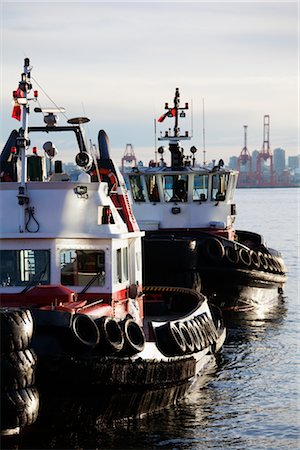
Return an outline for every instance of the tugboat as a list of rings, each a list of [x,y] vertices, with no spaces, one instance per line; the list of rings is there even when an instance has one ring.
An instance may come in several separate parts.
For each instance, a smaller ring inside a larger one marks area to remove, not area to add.
[[[36,369],[35,385],[41,398],[38,419],[46,412],[58,416],[62,412],[58,402],[55,412],[49,407],[54,397],[62,400],[65,393],[76,402],[78,393],[89,392],[101,407],[101,423],[115,419],[136,418],[168,406],[186,394],[190,386],[208,366],[216,361],[216,353],[221,349],[226,333],[219,309],[209,305],[206,298],[197,291],[179,286],[143,286],[141,241],[144,234],[139,228],[132,211],[123,177],[110,156],[109,138],[102,129],[98,135],[98,145],[87,145],[83,125],[89,121],[85,116],[69,119],[67,125],[58,126],[58,114],[64,112],[63,108],[48,108],[36,107],[34,111],[43,116],[44,126],[29,126],[30,103],[38,99],[38,90],[30,97],[32,86],[30,60],[26,58],[18,89],[13,92],[14,104],[13,117],[22,121],[21,129],[12,131],[0,156],[1,170],[0,197],[1,211],[1,281],[0,285],[1,307],[0,311],[2,348],[1,357],[11,358],[11,353],[19,353],[15,360],[15,372],[22,371],[21,355],[30,341],[32,362]],[[76,163],[81,173],[76,181],[72,181],[62,168],[52,136],[59,144],[68,146],[71,135],[78,149],[74,154]],[[6,434],[15,429],[21,430],[32,422],[17,403],[15,412],[10,409],[9,415],[1,402],[2,430]],[[26,376],[28,367],[20,384],[13,369],[11,375],[15,383],[1,385],[1,398],[18,398],[21,394],[24,401],[34,379]],[[69,416],[69,411],[63,410],[64,420]],[[78,411],[77,420],[83,419]],[[38,142],[43,143],[41,152]]]
[[[125,180],[131,194],[134,214],[141,229],[145,231],[143,244],[145,271],[144,284],[167,284],[184,286],[200,290],[214,303],[224,310],[237,311],[246,311],[272,304],[278,297],[286,280],[286,270],[282,256],[279,252],[267,246],[263,237],[255,232],[235,229],[236,207],[234,196],[239,172],[225,168],[223,160],[201,165],[196,163],[195,155],[197,151],[195,145],[190,148],[191,155],[185,155],[180,141],[190,141],[189,131],[181,135],[178,118],[185,117],[189,105],[180,106],[180,95],[178,87],[175,92],[174,105],[165,104],[165,113],[157,121],[162,122],[170,116],[175,122],[172,134],[171,127],[157,139],[161,141],[168,141],[171,160],[169,166],[164,158],[165,150],[164,146],[159,147],[160,162],[150,161],[149,167],[139,164],[124,173]]]

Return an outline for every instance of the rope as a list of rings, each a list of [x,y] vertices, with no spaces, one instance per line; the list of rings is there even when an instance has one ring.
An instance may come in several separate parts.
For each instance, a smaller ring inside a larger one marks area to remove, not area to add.
[[[68,119],[68,117],[66,115],[56,103],[51,98],[41,86],[33,76],[31,77],[42,91],[46,96],[55,106],[61,113],[65,118],[67,121]]]

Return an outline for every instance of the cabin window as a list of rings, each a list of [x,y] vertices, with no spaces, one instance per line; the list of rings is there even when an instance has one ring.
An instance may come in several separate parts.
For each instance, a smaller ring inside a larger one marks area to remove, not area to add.
[[[164,198],[166,202],[187,202],[188,184],[188,180],[187,175],[167,175],[163,177],[163,182]]]
[[[216,174],[212,176],[212,182],[211,199],[217,201],[224,201],[226,196],[226,192],[228,183],[229,174]]]
[[[157,180],[157,176],[155,175],[151,175],[149,176],[145,176],[146,183],[148,194],[148,195],[150,202],[160,202],[159,192]]]
[[[105,282],[105,252],[102,250],[83,250],[69,249],[60,251],[61,279],[61,284],[73,286],[86,286],[90,281],[92,286],[103,286]]]
[[[229,201],[233,201],[235,188],[236,179],[236,175],[235,174],[231,174],[229,180],[228,195],[228,199]]]
[[[140,175],[130,175],[129,177],[130,187],[132,194],[133,200],[137,202],[145,202],[145,194],[142,183]]]
[[[193,200],[196,201],[206,201],[208,197],[208,175],[195,175],[194,177],[193,192]]]
[[[50,284],[50,250],[0,250],[0,281],[2,286],[24,286],[29,283],[36,284]]]
[[[116,264],[114,274],[114,282],[119,283],[121,283],[127,281],[129,277],[128,260],[128,248],[126,247],[124,248],[120,248],[116,250]]]

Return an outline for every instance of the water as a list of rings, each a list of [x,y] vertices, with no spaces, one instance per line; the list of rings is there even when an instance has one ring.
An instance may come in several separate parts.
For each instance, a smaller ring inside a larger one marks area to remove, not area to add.
[[[288,280],[285,289],[283,302],[269,312],[260,312],[255,316],[231,320],[228,324],[228,337],[217,367],[196,385],[190,396],[178,405],[148,418],[107,431],[93,429],[68,431],[37,437],[28,436],[18,443],[18,448],[103,449],[243,449],[300,449],[299,328],[299,293],[297,283],[299,272],[299,262],[298,258],[299,238],[297,234],[299,226],[299,199],[300,189],[294,189],[246,189],[237,191],[236,199],[238,214],[236,228],[252,230],[263,234],[269,246],[282,252],[288,269]]]

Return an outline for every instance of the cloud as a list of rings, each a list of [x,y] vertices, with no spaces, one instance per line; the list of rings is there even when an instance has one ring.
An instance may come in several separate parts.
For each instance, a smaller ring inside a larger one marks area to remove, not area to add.
[[[297,94],[298,90],[297,45],[297,3],[244,2],[192,3],[171,2],[144,3],[64,2],[29,3],[26,9],[18,3],[4,2],[2,6],[2,92],[1,115],[4,119],[0,138],[3,143],[15,122],[11,118],[11,91],[16,88],[24,56],[29,56],[33,65],[32,75],[55,102],[61,106],[66,106],[68,117],[86,114],[92,118],[89,131],[95,138],[99,128],[105,128],[109,133],[114,147],[122,149],[129,141],[140,147],[150,148],[153,143],[153,119],[161,114],[165,101],[172,102],[175,86],[180,88],[183,102],[193,99],[194,111],[194,132],[197,142],[201,143],[202,123],[202,97],[206,105],[208,145],[240,148],[242,139],[242,125],[248,124],[253,144],[261,142],[263,114],[270,114],[275,143],[291,152],[297,152]],[[44,107],[49,105],[49,100],[40,90],[40,99]]]

